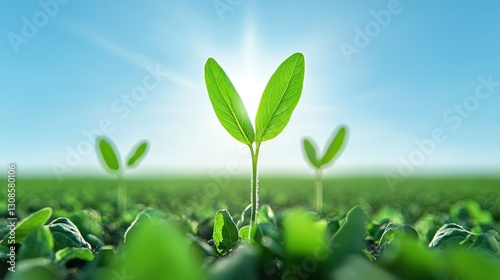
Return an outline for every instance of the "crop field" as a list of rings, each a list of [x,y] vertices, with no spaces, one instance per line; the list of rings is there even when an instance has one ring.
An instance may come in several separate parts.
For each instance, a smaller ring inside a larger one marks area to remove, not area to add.
[[[316,213],[313,209],[313,180],[305,177],[290,178],[264,177],[260,179],[260,203],[256,233],[249,239],[244,232],[250,218],[248,207],[248,180],[244,178],[159,178],[153,179],[132,179],[128,181],[127,212],[117,212],[117,180],[84,178],[67,179],[61,182],[55,179],[27,178],[18,181],[18,211],[20,220],[37,211],[46,212],[34,217],[22,234],[24,238],[16,248],[19,269],[10,279],[239,279],[244,275],[249,279],[499,279],[499,262],[500,197],[498,193],[500,178],[411,178],[396,189],[389,188],[384,178],[349,178],[324,180],[324,213]],[[6,272],[7,251],[2,248],[2,271]],[[44,257],[51,262],[34,261],[32,256]],[[2,235],[8,235],[8,226],[2,225]]]

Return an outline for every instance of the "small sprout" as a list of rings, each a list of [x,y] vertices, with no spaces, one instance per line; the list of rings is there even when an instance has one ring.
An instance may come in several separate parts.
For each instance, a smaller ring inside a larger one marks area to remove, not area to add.
[[[341,126],[338,130],[334,135],[328,146],[324,155],[320,159],[317,155],[316,149],[313,143],[308,139],[303,139],[303,147],[307,158],[312,166],[316,169],[315,190],[315,198],[314,207],[317,212],[320,213],[322,212],[323,202],[323,191],[322,187],[321,174],[322,168],[333,160],[339,153],[343,149],[345,140],[346,139],[347,129],[345,126]]]
[[[126,182],[123,177],[123,174],[126,168],[130,168],[134,167],[144,158],[149,146],[148,142],[144,140],[140,142],[137,146],[132,149],[132,151],[128,157],[126,167],[121,167],[120,164],[119,155],[118,151],[111,140],[103,136],[97,138],[96,143],[98,156],[100,157],[104,167],[110,172],[117,175],[119,181],[118,196],[118,204],[119,212],[122,213],[126,211],[127,205],[126,198],[127,200],[127,187]]]
[[[257,165],[260,146],[262,142],[273,139],[281,133],[288,123],[301,95],[304,80],[305,66],[304,56],[300,53],[295,53],[285,60],[277,69],[270,79],[262,95],[258,109],[255,122],[256,129],[254,130],[246,109],[238,93],[226,73],[212,57],[208,59],[205,66],[205,81],[209,97],[216,115],[222,125],[227,131],[232,136],[238,141],[248,146],[250,150],[252,161],[251,194],[251,216],[249,233],[253,231],[251,227],[255,225],[258,206],[258,184]]]

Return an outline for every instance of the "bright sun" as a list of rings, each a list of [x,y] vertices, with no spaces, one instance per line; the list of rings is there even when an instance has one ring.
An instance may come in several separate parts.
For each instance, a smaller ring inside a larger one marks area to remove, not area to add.
[[[254,124],[256,114],[262,93],[265,87],[266,83],[260,77],[256,77],[252,69],[248,69],[243,72],[238,74],[231,77],[232,82],[242,99],[246,109],[253,124]]]

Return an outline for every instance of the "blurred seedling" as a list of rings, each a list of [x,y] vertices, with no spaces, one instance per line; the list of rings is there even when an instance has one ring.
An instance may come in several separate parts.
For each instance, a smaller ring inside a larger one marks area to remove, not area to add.
[[[137,166],[146,154],[149,147],[148,141],[144,140],[140,142],[133,148],[128,156],[125,164],[121,163],[120,160],[118,151],[111,140],[103,136],[97,138],[96,143],[97,153],[104,168],[112,174],[116,175],[118,179],[118,207],[119,213],[124,213],[127,209],[127,183],[124,177],[124,173],[126,170]]]
[[[245,107],[240,97],[231,81],[219,64],[212,58],[208,59],[205,65],[205,81],[209,97],[216,115],[222,125],[230,135],[240,142],[248,146],[250,150],[252,161],[251,192],[251,213],[250,228],[255,224],[258,205],[258,183],[257,164],[261,142],[273,139],[281,133],[288,123],[302,93],[305,69],[304,55],[297,52],[286,59],[277,69],[270,79],[262,94],[255,120],[256,129],[254,130]]]
[[[323,211],[323,200],[322,171],[325,166],[332,162],[335,157],[339,156],[345,145],[347,129],[345,126],[341,126],[334,134],[327,147],[325,153],[322,157],[318,157],[315,146],[312,141],[307,138],[303,140],[303,147],[306,155],[309,162],[315,169],[315,186],[314,207],[317,212],[320,213]]]

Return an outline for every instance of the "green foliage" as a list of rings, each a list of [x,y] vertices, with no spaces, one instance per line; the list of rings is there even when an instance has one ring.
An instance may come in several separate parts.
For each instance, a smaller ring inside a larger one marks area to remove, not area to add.
[[[308,160],[311,165],[316,169],[315,188],[315,192],[314,207],[317,213],[322,213],[323,209],[323,189],[321,177],[321,170],[323,166],[331,162],[339,153],[342,150],[346,136],[346,127],[341,126],[338,130],[334,135],[330,141],[327,147],[324,155],[320,158],[318,158],[315,146],[309,139],[303,139],[303,147]]]
[[[41,209],[25,218],[19,222],[17,224],[15,228],[16,236],[16,244],[20,244],[27,236],[31,232],[37,229],[45,224],[52,215],[52,208],[47,207],[42,209]],[[6,235],[0,243],[0,245],[7,246],[8,244],[8,239]]]
[[[120,168],[120,165],[118,159],[118,152],[111,140],[104,137],[101,137],[96,140],[97,144],[98,150],[102,160],[105,164],[105,165],[110,171],[114,172],[118,172]]]
[[[148,148],[148,143],[147,141],[143,141],[139,143],[132,151],[134,151],[129,157],[129,158],[127,161],[127,165],[128,167],[132,167],[136,165],[143,157],[145,155]]]
[[[346,127],[342,126],[338,131],[331,141],[322,159],[321,160],[321,165],[324,165],[328,163],[338,154],[342,147],[343,147],[346,135]]]
[[[381,237],[378,243],[383,246],[384,246],[390,243],[396,238],[400,238],[403,236],[405,236],[409,238],[419,239],[420,237],[419,233],[415,228],[410,225],[406,224],[401,224],[389,223]]]
[[[303,142],[304,150],[309,161],[314,167],[318,169],[321,167],[321,163],[318,159],[316,154],[316,150],[314,146],[309,139],[304,139]]]
[[[165,218],[163,214],[159,211],[157,210],[148,209],[150,210],[144,210],[139,213],[132,222],[125,232],[124,236],[124,240],[125,244],[127,243],[131,236],[136,235],[136,230],[146,225],[151,224],[155,221],[160,221],[164,219]]]
[[[240,97],[232,83],[220,65],[212,58],[208,59],[205,65],[205,81],[209,97],[217,117],[224,128],[237,140],[247,145],[250,150],[252,162],[251,196],[251,213],[249,234],[253,231],[252,227],[256,225],[256,219],[259,199],[258,192],[257,162],[261,143],[274,138],[282,132],[288,123],[302,93],[305,69],[304,56],[300,53],[294,53],[282,63],[271,77],[261,97],[256,117],[256,128],[255,132],[245,107]],[[249,240],[253,239],[249,236]]]
[[[254,248],[247,246],[239,246],[231,256],[231,258],[225,258],[219,261],[213,265],[210,270],[208,279],[213,280],[248,280],[257,279],[258,263],[259,259],[257,254]]]
[[[48,227],[51,231],[54,238],[54,251],[58,251],[67,247],[71,247],[91,249],[90,245],[82,236],[79,230],[69,219],[65,218],[57,218],[48,225]]]
[[[467,230],[461,226],[457,224],[452,223],[443,225],[436,233],[429,245],[430,248],[445,249],[452,247],[458,247],[467,248],[473,243],[472,238],[475,234]]]
[[[77,259],[89,262],[93,260],[94,259],[94,255],[93,254],[89,249],[85,248],[66,247],[56,252],[55,257],[56,264],[57,263],[65,265],[68,261]]]
[[[283,219],[285,251],[289,256],[299,256],[301,257],[314,256],[316,249],[326,247],[326,228],[327,224],[326,220],[315,220],[309,213],[302,210],[292,210],[285,213]]]
[[[422,217],[415,223],[415,227],[421,235],[421,237],[426,243],[430,242],[437,231],[444,223],[440,218],[434,215],[426,215]]]
[[[205,279],[200,269],[201,264],[191,249],[187,240],[181,232],[175,226],[160,219],[151,217],[151,222],[136,224],[135,233],[127,238],[126,245],[121,256],[122,260],[109,273],[109,279],[118,272],[122,273],[125,276],[135,279],[172,279],[195,280],[201,280]]]
[[[54,253],[53,249],[54,247],[54,243],[52,235],[50,231],[47,226],[42,226],[34,230],[29,233],[23,242],[19,254],[19,259],[22,260],[36,258],[41,258],[54,259]]]
[[[56,219],[52,223],[66,225],[83,233],[102,232],[104,245],[91,248],[67,246],[55,252],[50,246],[50,225],[42,225],[31,231],[17,247],[16,273],[0,274],[1,279],[213,279],[221,280],[236,279],[264,279],[268,280],[289,279],[365,279],[386,280],[401,279],[418,280],[422,279],[439,280],[453,279],[468,280],[482,279],[496,280],[500,274],[499,225],[495,219],[500,212],[496,203],[497,184],[488,191],[473,189],[468,197],[487,202],[480,207],[491,213],[493,219],[487,224],[482,223],[482,232],[475,233],[469,225],[477,225],[481,219],[474,220],[473,216],[453,216],[450,207],[469,190],[461,190],[454,182],[447,192],[420,180],[415,185],[413,191],[402,189],[396,194],[377,187],[373,180],[363,181],[363,186],[350,184],[337,178],[339,200],[323,215],[295,208],[294,205],[305,205],[303,185],[306,180],[295,179],[286,181],[269,181],[277,187],[267,192],[265,200],[275,205],[274,211],[267,203],[260,206],[255,225],[250,233],[250,211],[248,207],[241,215],[238,223],[239,235],[229,250],[218,254],[212,229],[222,224],[223,228],[232,223],[218,223],[211,212],[219,203],[205,204],[203,211],[193,212],[188,199],[199,193],[199,188],[188,189],[183,185],[177,188],[157,188],[158,181],[152,182],[153,188],[144,187],[148,182],[138,180],[134,196],[137,200],[135,208],[113,219],[106,219],[115,208],[108,200],[114,194],[104,191],[98,183],[82,184],[82,193],[74,193],[86,207],[91,207],[103,213],[103,221],[89,224],[89,220],[100,216],[95,211],[79,209],[66,194],[53,203],[56,218],[62,213],[79,221],[73,224],[67,219]],[[60,194],[60,188],[38,188],[19,190],[30,192],[19,196],[24,199],[29,196],[40,197],[40,204]],[[235,187],[224,192],[230,199],[226,205],[229,209],[242,207],[246,203],[236,195],[245,189],[237,190],[239,184],[235,178]],[[0,273],[6,273],[9,248],[0,245]],[[149,201],[149,206],[164,210],[144,210],[143,201]],[[358,206],[345,213],[356,202],[361,202],[367,214]],[[31,206],[19,202],[19,211],[23,212]],[[431,238],[419,238],[416,229]],[[448,221],[441,229],[432,230],[444,221]],[[121,242],[123,233],[128,226],[125,242]],[[231,218],[228,212],[221,217]],[[96,185],[95,191],[87,185]],[[131,222],[131,217],[137,214],[136,219]],[[2,233],[5,229],[0,219]]]
[[[215,112],[222,126],[237,140],[247,145],[251,145],[255,140],[255,136],[252,124],[245,107],[240,97],[229,78],[224,71],[213,58],[209,58],[206,63],[205,68],[205,80],[208,93]]]
[[[101,136],[96,139],[97,148],[97,152],[106,169],[113,173],[120,173],[124,171],[120,164],[120,159],[118,151],[113,142],[109,139],[103,136]],[[147,141],[143,140],[132,149],[131,153],[128,157],[127,161],[127,167],[130,168],[136,165],[143,159],[147,152],[149,145]]]
[[[260,143],[274,138],[281,133],[288,123],[291,117],[292,113],[299,101],[302,91],[305,72],[305,63],[303,54],[299,53],[295,53],[288,58],[282,63],[271,77],[262,95],[259,105],[256,117],[256,142]]]
[[[218,211],[215,216],[213,237],[218,253],[225,253],[229,251],[239,240],[239,235],[238,230],[232,218],[227,210],[223,209]]]
[[[332,251],[332,260],[337,266],[346,256],[353,255],[363,255],[364,245],[365,221],[366,217],[361,207],[357,206],[350,210],[347,214],[345,223],[340,228],[336,234],[331,238],[330,247]]]
[[[101,240],[104,236],[104,233],[102,229],[101,218],[100,214],[96,211],[91,209],[85,209],[85,210],[72,213],[69,218],[73,223],[80,231],[83,237],[85,238],[89,235],[93,235]]]
[[[478,235],[475,241],[469,248],[469,249],[476,250],[484,252],[488,252],[494,255],[496,255],[500,257],[500,242],[497,238],[499,237],[498,232],[494,231],[493,231],[486,233],[482,233]]]
[[[341,126],[334,134],[327,147],[324,155],[320,158],[317,157],[317,150],[311,140],[307,139],[303,139],[303,147],[306,155],[311,165],[317,169],[319,169],[323,166],[329,163],[337,156],[344,146],[345,138],[346,140],[347,129],[345,126]]]
[[[30,279],[43,280],[47,280],[62,279],[63,275],[59,267],[57,266],[48,259],[44,258],[37,258],[33,259],[29,259],[21,261],[17,264],[16,271],[13,273],[9,273],[5,280],[26,280]]]

